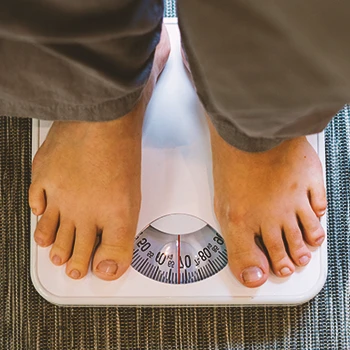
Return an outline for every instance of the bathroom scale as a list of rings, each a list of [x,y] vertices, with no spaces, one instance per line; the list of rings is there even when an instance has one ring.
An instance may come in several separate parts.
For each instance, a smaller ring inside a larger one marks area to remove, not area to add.
[[[74,280],[65,275],[65,265],[58,267],[52,264],[49,258],[50,247],[44,248],[37,246],[33,238],[37,220],[35,216],[31,216],[31,277],[36,290],[51,303],[68,306],[115,306],[140,305],[144,306],[169,305],[237,305],[300,304],[313,298],[323,287],[327,272],[327,243],[316,249],[311,247],[312,259],[306,267],[298,268],[291,277],[279,278],[272,274],[263,286],[256,288],[246,288],[234,277],[227,264],[227,252],[213,208],[213,186],[210,141],[204,112],[182,61],[180,37],[176,19],[167,19],[166,23],[171,41],[172,50],[167,64],[159,79],[145,116],[142,147],[142,204],[135,239],[132,265],[122,277],[115,281],[103,281],[90,272],[82,280]],[[44,140],[52,122],[33,120],[33,157]],[[307,137],[318,154],[324,166],[325,162],[323,133]],[[326,217],[320,221],[326,231]]]

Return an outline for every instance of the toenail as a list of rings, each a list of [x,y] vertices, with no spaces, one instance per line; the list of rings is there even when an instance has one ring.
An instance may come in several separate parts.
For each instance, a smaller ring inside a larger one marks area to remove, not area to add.
[[[299,263],[302,265],[306,265],[309,261],[310,260],[309,256],[305,255],[303,256],[299,259]]]
[[[81,274],[80,273],[78,270],[72,270],[70,273],[70,277],[74,278],[72,279],[77,279],[79,278]]]
[[[118,269],[118,265],[112,260],[104,260],[98,264],[97,269],[98,272],[104,273],[108,275],[114,275],[116,274]]]
[[[41,246],[44,246],[44,241],[40,238],[35,238],[36,243]]]
[[[32,213],[35,215],[37,215],[37,209],[36,208],[32,208]]]
[[[318,238],[315,242],[317,245],[321,245],[323,242],[325,238],[323,235],[322,237]]]
[[[281,269],[280,272],[281,275],[284,276],[290,275],[292,272],[290,268],[289,267],[285,267]]]
[[[52,262],[56,265],[61,265],[61,258],[59,256],[55,255],[54,255],[52,259]]]
[[[244,282],[254,282],[258,281],[263,277],[263,273],[261,269],[257,267],[249,267],[244,270],[242,274],[242,278]]]

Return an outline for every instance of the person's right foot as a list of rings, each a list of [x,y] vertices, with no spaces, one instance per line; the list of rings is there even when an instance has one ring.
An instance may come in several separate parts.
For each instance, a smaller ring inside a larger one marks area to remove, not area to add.
[[[42,248],[53,244],[50,254],[51,261],[58,266],[66,263],[66,274],[74,279],[80,279],[87,274],[97,235],[101,233],[101,243],[94,254],[92,270],[100,279],[111,280],[119,278],[127,269],[131,262],[133,246],[141,199],[140,186],[141,162],[141,142],[143,117],[157,79],[166,64],[170,51],[170,42],[165,28],[163,28],[161,40],[156,50],[152,72],[140,100],[132,111],[122,118],[107,122],[55,122],[52,127],[45,141],[34,158],[32,182],[29,195],[30,205],[35,215],[42,215],[34,235],[36,241]]]
[[[284,142],[272,150],[260,153],[249,153],[241,151],[226,143],[209,122],[211,135],[215,197],[215,211],[227,246],[230,269],[239,281],[247,287],[258,287],[265,282],[269,274],[269,262],[274,273],[280,277],[291,275],[295,270],[295,265],[302,266],[307,265],[312,255],[305,243],[315,247],[322,244],[325,234],[319,219],[326,211],[326,199],[322,169],[318,156],[305,137],[301,137]],[[263,249],[259,248],[259,239],[263,245]]]

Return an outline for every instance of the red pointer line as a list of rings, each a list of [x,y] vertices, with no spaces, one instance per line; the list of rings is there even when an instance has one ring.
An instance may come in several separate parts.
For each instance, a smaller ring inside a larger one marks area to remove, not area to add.
[[[178,283],[179,285],[181,281],[180,276],[180,257],[181,259],[180,252],[180,235],[178,235]]]

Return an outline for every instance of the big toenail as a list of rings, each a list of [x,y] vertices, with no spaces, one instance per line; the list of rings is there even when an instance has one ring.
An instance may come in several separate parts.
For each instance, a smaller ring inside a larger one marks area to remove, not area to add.
[[[323,242],[325,238],[323,235],[322,237],[318,238],[315,242],[317,245],[321,245]]]
[[[280,272],[282,276],[286,276],[291,274],[292,272],[289,267],[285,267],[281,269]]]
[[[79,278],[81,274],[80,273],[78,270],[72,270],[70,273],[70,277],[74,278],[72,279],[77,279]]]
[[[247,268],[243,271],[242,276],[244,282],[254,282],[258,281],[263,277],[263,273],[261,269],[257,267],[250,267],[248,268]]]
[[[102,261],[98,264],[97,269],[98,272],[104,273],[108,275],[114,275],[116,274],[118,269],[118,265],[112,260],[106,260]]]
[[[56,265],[61,265],[61,258],[59,256],[55,255],[54,255],[52,259],[52,262]]]
[[[309,256],[305,255],[303,256],[299,259],[299,263],[302,265],[306,265],[309,261],[310,260]]]

